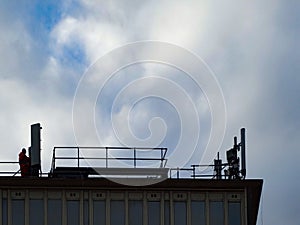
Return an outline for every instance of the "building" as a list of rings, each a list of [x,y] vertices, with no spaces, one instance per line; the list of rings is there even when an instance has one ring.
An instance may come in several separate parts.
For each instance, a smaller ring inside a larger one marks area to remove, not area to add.
[[[103,178],[67,178],[38,178],[0,177],[1,220],[3,225],[59,225],[63,224],[74,225],[86,225],[90,224],[97,225],[107,224],[116,225],[126,224],[131,225],[205,225],[255,225],[257,216],[262,185],[262,180],[243,180],[239,181],[196,179],[168,179],[162,182],[147,186],[139,187],[122,185]]]
[[[134,158],[120,157],[126,160],[132,160],[133,168],[117,169],[108,165],[114,158],[107,157],[109,148],[103,148],[106,156],[97,158],[105,161],[104,166],[100,168],[101,176],[95,167],[89,167],[80,162],[83,160],[78,147],[70,148],[79,154],[72,157],[56,155],[59,148],[54,149],[52,168],[47,177],[38,175],[29,177],[9,176],[0,176],[0,220],[3,225],[130,225],[255,225],[256,223],[263,181],[259,179],[248,179],[225,175],[218,171],[218,165],[226,165],[219,161],[215,162],[214,168],[216,172],[212,179],[198,177],[195,171],[195,166],[186,170],[192,174],[189,178],[181,178],[179,173],[184,170],[178,170],[173,173],[169,169],[162,166],[165,158],[164,149],[159,149],[160,158],[149,158],[137,157],[137,149],[126,149],[134,152]],[[146,160],[158,160],[162,163],[159,168],[139,168],[138,162]],[[59,167],[56,162],[61,159],[75,160],[76,166]],[[145,180],[147,185],[141,185]],[[230,163],[226,163],[230,170]]]

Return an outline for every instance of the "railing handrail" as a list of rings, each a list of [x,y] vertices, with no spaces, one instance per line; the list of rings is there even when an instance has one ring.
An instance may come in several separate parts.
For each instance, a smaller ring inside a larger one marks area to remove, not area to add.
[[[56,160],[64,159],[68,160],[70,159],[77,160],[77,167],[80,167],[80,160],[104,160],[105,166],[107,169],[109,166],[109,161],[120,160],[129,161],[133,161],[133,167],[136,168],[138,161],[161,161],[160,167],[165,167],[167,160],[166,158],[167,148],[163,147],[159,148],[135,147],[109,147],[81,146],[56,146],[53,150],[53,155],[52,159],[51,172],[56,168]],[[85,157],[80,154],[82,150],[103,150],[102,153],[104,153],[106,157]],[[110,151],[116,151],[119,150],[130,150],[134,156],[122,157],[110,157],[109,154]],[[151,151],[160,152],[160,157],[145,157],[137,156],[138,152]],[[77,153],[76,156],[57,156],[57,152],[61,150],[67,151],[70,150],[76,150]]]

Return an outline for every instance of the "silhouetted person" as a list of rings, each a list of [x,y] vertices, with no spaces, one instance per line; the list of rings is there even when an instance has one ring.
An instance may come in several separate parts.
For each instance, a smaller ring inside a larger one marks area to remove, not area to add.
[[[24,177],[29,176],[30,174],[30,158],[26,156],[26,150],[24,147],[21,152],[19,154],[19,163],[21,172],[21,176]]]

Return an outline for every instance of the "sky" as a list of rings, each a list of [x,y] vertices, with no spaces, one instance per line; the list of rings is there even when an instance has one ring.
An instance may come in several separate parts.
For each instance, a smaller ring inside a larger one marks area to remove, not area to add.
[[[232,147],[232,137],[239,134],[240,127],[245,127],[247,135],[247,178],[260,178],[264,180],[261,205],[257,224],[267,224],[278,225],[299,223],[300,200],[299,131],[300,100],[299,52],[299,16],[300,4],[297,0],[285,1],[281,0],[244,2],[238,1],[99,1],[95,0],[37,1],[0,1],[0,149],[1,161],[16,161],[20,148],[30,146],[30,124],[42,123],[42,172],[49,172],[53,146],[95,145],[100,146],[152,146],[169,147],[170,165],[188,166],[192,163],[206,162],[210,163],[218,151],[224,160],[226,151]]]

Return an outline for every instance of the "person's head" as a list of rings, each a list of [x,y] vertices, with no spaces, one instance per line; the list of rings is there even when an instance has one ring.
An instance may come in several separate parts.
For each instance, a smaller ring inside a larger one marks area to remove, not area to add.
[[[26,149],[24,147],[22,150],[22,153],[26,154]]]

